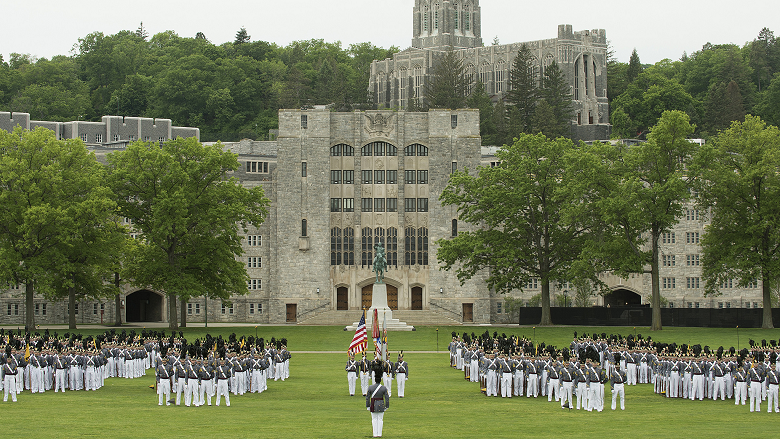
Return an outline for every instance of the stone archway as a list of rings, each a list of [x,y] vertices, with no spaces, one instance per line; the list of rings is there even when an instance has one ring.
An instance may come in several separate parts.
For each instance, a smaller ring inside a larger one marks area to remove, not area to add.
[[[398,288],[392,285],[387,284],[387,299],[388,307],[392,310],[398,310]],[[372,300],[373,284],[370,284],[363,287],[361,291],[362,301],[362,308],[367,309],[371,308]]]
[[[617,288],[611,293],[604,296],[604,306],[614,307],[641,306],[641,295],[638,294],[628,289],[622,288]]]
[[[160,322],[164,321],[163,305],[164,303],[163,296],[149,290],[140,290],[126,295],[126,315],[125,320],[128,322]]]

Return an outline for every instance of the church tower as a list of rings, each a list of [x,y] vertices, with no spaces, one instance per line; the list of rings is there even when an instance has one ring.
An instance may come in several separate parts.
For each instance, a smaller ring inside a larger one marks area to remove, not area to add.
[[[412,48],[435,49],[443,50],[451,46],[456,50],[482,46],[481,31],[481,11],[478,0],[415,0],[415,5],[413,11],[413,31]]]

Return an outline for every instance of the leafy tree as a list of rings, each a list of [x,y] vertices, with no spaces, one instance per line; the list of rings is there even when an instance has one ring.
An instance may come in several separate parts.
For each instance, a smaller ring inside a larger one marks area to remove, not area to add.
[[[763,94],[760,102],[755,108],[756,114],[760,116],[769,124],[777,126],[780,126],[780,74],[776,74],[769,86]]]
[[[114,254],[112,245],[101,245],[93,249],[88,246],[97,242],[89,237],[112,228],[113,202],[109,191],[103,186],[102,167],[80,140],[57,140],[54,132],[40,127],[33,131],[24,131],[18,127],[11,134],[0,129],[0,207],[0,279],[0,283],[25,284],[25,326],[31,329],[35,328],[34,311],[34,296],[36,292],[51,298],[57,297],[64,287],[76,286],[74,281],[91,282],[100,276],[100,268],[88,255],[98,251],[105,251],[107,255]],[[94,290],[85,284],[84,295],[100,296],[102,292]],[[78,257],[87,259],[74,260],[74,256],[82,251],[88,253]]]
[[[461,60],[456,54],[451,46],[445,53],[434,65],[430,81],[425,84],[425,98],[427,105],[431,108],[436,108],[457,109],[465,107],[468,94],[468,90],[471,80],[467,77],[466,72]]]
[[[626,71],[626,78],[629,83],[632,82],[638,78],[639,74],[643,71],[643,67],[641,63],[636,49],[634,49],[630,57],[628,67]]]
[[[539,97],[539,91],[531,52],[527,45],[523,44],[513,62],[512,69],[510,70],[509,89],[506,94],[506,101],[510,106],[510,128],[512,137],[523,133],[532,133],[533,117]]]
[[[574,112],[573,108],[572,97],[569,91],[570,88],[560,68],[554,60],[545,70],[540,93],[541,98],[549,105],[553,118],[551,121],[550,137],[555,137],[566,136],[570,134],[570,127]]]
[[[456,206],[461,219],[469,223],[483,225],[474,231],[460,233],[454,239],[438,241],[439,249],[437,257],[445,270],[455,269],[461,283],[488,268],[486,275],[489,288],[501,293],[524,289],[531,277],[539,278],[541,284],[542,316],[540,324],[550,326],[550,282],[570,276],[573,266],[587,243],[592,222],[588,204],[584,202],[588,187],[570,165],[578,153],[570,140],[563,138],[551,140],[541,135],[522,135],[511,145],[496,152],[501,166],[479,168],[477,176],[469,175],[468,170],[454,173],[440,198],[443,204]]]
[[[614,51],[610,42],[608,40],[607,63],[607,93],[610,105],[614,99],[625,91],[629,83],[627,74],[628,64],[619,62],[614,55]]]
[[[532,121],[532,129],[534,132],[541,133],[548,137],[553,138],[559,137],[563,134],[560,133],[560,127],[558,123],[556,123],[556,118],[552,108],[546,100],[541,100],[536,108]]]
[[[517,313],[518,317],[518,326],[520,323],[520,316],[519,312],[523,307],[523,303],[522,299],[515,298],[511,297],[505,297],[504,302],[507,315],[511,315]]]
[[[251,38],[248,34],[246,28],[242,26],[236,34],[234,42],[234,45],[238,45],[248,43],[250,42]]]
[[[777,219],[780,215],[780,205],[776,202],[780,194],[780,177],[777,172],[780,162],[780,130],[774,126],[768,126],[758,117],[748,115],[743,122],[734,122],[729,129],[720,133],[714,141],[704,146],[697,157],[696,164],[702,175],[699,186],[701,207],[711,211],[711,221],[702,239],[703,273],[708,295],[719,295],[719,285],[725,280],[737,278],[742,288],[761,279],[763,298],[763,328],[772,328],[771,291],[776,284],[780,270],[780,230]]]
[[[222,145],[204,146],[193,138],[183,139],[179,138],[162,144],[135,142],[126,149],[109,155],[110,181],[118,198],[121,214],[130,219],[143,238],[132,250],[124,267],[125,277],[133,285],[151,287],[168,295],[170,329],[177,329],[177,299],[186,300],[192,297],[204,296],[226,300],[232,295],[248,294],[246,268],[235,258],[242,253],[239,228],[246,230],[248,225],[259,226],[267,213],[268,202],[260,186],[248,190],[226,175],[240,167],[235,154],[223,151]]]
[[[657,125],[651,129],[647,142],[630,147],[606,145],[595,145],[591,150],[597,157],[589,162],[595,176],[602,178],[594,186],[602,194],[595,199],[594,206],[601,214],[606,228],[601,238],[590,249],[594,260],[621,275],[636,273],[649,273],[651,277],[652,330],[661,330],[659,270],[660,240],[663,233],[670,231],[677,223],[690,198],[689,190],[694,180],[694,174],[686,171],[686,166],[696,149],[686,138],[695,130],[687,115],[680,111],[668,111],[663,113]]]
[[[204,33],[199,31],[198,33],[197,31],[195,38],[201,40],[207,40],[207,39]]]
[[[509,136],[508,111],[503,100],[499,100],[494,107],[492,117],[495,128],[494,140],[488,144],[499,146],[513,143],[513,139]]]
[[[706,104],[707,118],[708,125],[712,131],[725,129],[730,126],[732,121],[743,121],[745,114],[743,99],[738,85],[735,81],[731,81],[727,84],[722,82],[712,85]]]

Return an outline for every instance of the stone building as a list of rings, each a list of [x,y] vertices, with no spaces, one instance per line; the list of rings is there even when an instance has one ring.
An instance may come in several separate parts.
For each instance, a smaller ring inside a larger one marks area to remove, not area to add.
[[[481,81],[494,100],[501,99],[508,89],[511,66],[521,46],[525,43],[532,52],[535,76],[540,79],[549,65],[556,61],[570,85],[574,112],[571,127],[573,139],[591,140],[608,139],[610,134],[606,63],[607,45],[606,33],[603,29],[574,31],[571,25],[559,25],[556,38],[500,45],[482,46],[481,10],[478,0],[416,0],[413,12],[413,35],[411,47],[394,55],[392,59],[376,60],[372,63],[369,89],[377,108],[407,108],[411,99],[425,103],[425,84],[429,82],[436,61],[450,46],[454,49],[473,81]]]
[[[258,228],[251,228],[244,238],[242,261],[247,265],[249,295],[232,298],[230,304],[196,297],[184,306],[188,321],[323,324],[346,325],[358,320],[361,309],[370,307],[374,275],[371,271],[374,244],[383,242],[388,254],[388,301],[394,317],[411,324],[501,323],[512,320],[506,312],[506,296],[489,291],[481,274],[461,285],[454,272],[442,271],[436,259],[437,240],[447,239],[474,226],[458,222],[456,208],[441,205],[439,198],[453,170],[497,165],[496,147],[481,147],[478,110],[435,110],[425,113],[382,111],[335,113],[324,109],[279,111],[279,139],[271,142],[242,141],[223,145],[237,155],[242,167],[233,174],[244,186],[262,186],[271,203],[267,220]],[[661,292],[667,307],[752,308],[762,307],[760,281],[741,289],[734,281],[722,285],[723,296],[705,299],[700,264],[700,240],[708,218],[691,206],[674,231],[662,237]],[[161,293],[124,285],[121,297],[122,321],[164,321],[167,317],[167,302]],[[604,279],[614,292],[606,297],[596,296],[587,299],[588,306],[638,305],[650,303],[650,275],[637,275],[625,280],[605,273]],[[0,325],[24,324],[23,285],[0,290]],[[81,323],[114,322],[114,301],[78,301],[77,320]],[[67,303],[35,298],[36,321],[40,323],[67,323]],[[552,285],[552,301],[571,306],[575,299],[574,287],[565,282]],[[540,281],[532,279],[524,289],[508,295],[529,305],[541,291]],[[117,146],[93,143],[89,147],[101,161]],[[107,116],[104,135],[121,120]],[[170,128],[170,132],[198,134],[196,129]],[[4,122],[7,113],[0,113],[0,124]],[[13,120],[24,119],[16,113]]]

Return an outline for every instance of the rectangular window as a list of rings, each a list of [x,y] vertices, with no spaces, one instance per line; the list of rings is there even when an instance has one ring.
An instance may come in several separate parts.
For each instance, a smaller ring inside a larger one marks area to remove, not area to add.
[[[301,176],[303,177],[307,177],[307,162],[302,162],[301,165]]]
[[[385,178],[385,171],[383,170],[377,170],[375,171],[374,172],[374,184],[384,184]]]
[[[718,302],[718,307],[719,309],[723,309],[724,307],[724,303],[722,302]]]
[[[159,136],[158,140],[161,144],[162,143],[166,141],[166,137],[160,137]]]
[[[257,310],[258,314],[262,314],[263,312],[263,308],[261,303],[258,303],[257,306]]]
[[[686,219],[689,220],[698,221],[699,219],[699,211],[694,209],[688,209],[686,212]]]
[[[7,306],[7,315],[9,315],[9,317],[12,313],[12,304],[9,303]]]
[[[98,304],[96,303],[94,304],[93,305],[93,315],[97,315],[98,311]]]
[[[375,199],[374,200],[374,212],[384,212],[385,210],[385,199],[383,198],[377,198]]]
[[[249,308],[249,314],[252,315],[255,313],[254,303],[250,303]]]
[[[662,243],[665,244],[674,244],[676,240],[675,237],[675,233],[673,232],[664,232],[662,235]]]
[[[758,288],[758,282],[756,278],[748,283],[747,288],[751,289],[755,289]]]
[[[79,313],[79,304],[77,303],[75,303],[74,309],[75,315],[78,315]]]
[[[251,161],[246,161],[246,173],[268,173],[268,168],[269,162]]]
[[[96,143],[102,143],[103,139],[103,138],[102,134],[96,134],[95,137]]]
[[[416,212],[416,199],[412,198],[406,198],[404,202],[405,208],[405,212]]]
[[[224,315],[226,314],[227,308],[225,304],[223,303],[221,306],[221,314]]]
[[[386,175],[387,179],[387,184],[397,184],[397,179],[398,171],[396,170],[388,170]]]
[[[81,134],[80,137],[82,141],[82,142],[87,143],[88,137],[88,135],[86,134]]]
[[[688,301],[687,306],[689,309],[693,308],[693,304],[692,302],[689,302]]]
[[[397,198],[388,198],[386,201],[386,206],[387,212],[397,212]]]
[[[341,198],[331,198],[330,209],[331,212],[341,212],[342,200]]]
[[[247,262],[247,268],[262,268],[262,258],[260,257],[248,257]]]
[[[188,315],[192,315],[193,313],[193,305],[192,303],[188,303],[187,306],[187,313]]]
[[[373,172],[370,170],[362,170],[361,172],[361,176],[362,184],[372,184],[372,180]]]
[[[676,279],[672,277],[666,277],[662,278],[662,288],[665,289],[672,289],[676,288]]]
[[[538,287],[539,279],[534,277],[533,277],[529,279],[527,284],[526,287],[528,289],[538,289]]]
[[[303,129],[307,129],[308,127],[308,116],[306,115],[301,115],[301,128]]]
[[[352,198],[344,198],[343,201],[343,211],[346,212],[354,212],[354,199]]]
[[[690,277],[686,278],[686,287],[690,289],[698,289],[700,284],[700,278],[698,277]]]
[[[755,309],[759,308],[758,303],[759,302],[753,302],[753,308]]]
[[[498,302],[497,305],[497,314],[501,314],[502,312],[502,302]]]
[[[260,235],[248,235],[247,237],[248,245],[251,246],[261,246],[262,244],[262,236]]]
[[[341,184],[342,171],[338,170],[332,170],[331,173],[331,184]]]
[[[229,308],[228,308],[230,316],[231,315],[235,314],[234,313],[234,306],[232,303]]]
[[[40,308],[38,303],[36,303],[35,306],[35,315],[39,315],[39,308]]]
[[[731,302],[726,302],[726,308],[731,308]]]
[[[690,255],[686,255],[686,265],[689,266],[699,266],[700,264],[700,255],[696,254],[692,254]]]
[[[458,116],[456,115],[451,115],[451,125],[452,129],[453,129],[457,128],[458,122]]]
[[[662,265],[666,267],[676,266],[676,260],[675,255],[662,255]]]
[[[343,184],[354,184],[354,170],[346,170],[344,171],[343,172]]]
[[[405,178],[405,184],[415,184],[416,182],[416,171],[414,170],[406,170],[404,174]]]
[[[113,136],[113,140],[114,142],[118,142],[120,139],[120,138],[118,134],[114,134]]]
[[[733,280],[731,279],[726,279],[728,280],[723,280],[720,284],[720,288],[723,289],[729,289],[733,288]]]
[[[371,198],[362,198],[361,205],[361,211],[364,212],[372,212],[373,210],[373,199]]]
[[[421,198],[417,199],[417,212],[428,212],[428,199],[426,198]]]
[[[196,303],[195,306],[195,314],[198,315],[200,314],[200,304]]]
[[[426,170],[419,170],[417,173],[417,180],[418,184],[428,184],[428,171]]]
[[[135,142],[137,140],[137,136],[135,135],[131,135],[130,134],[129,139],[131,142]]]
[[[251,290],[258,290],[262,289],[262,280],[260,279],[252,279],[248,280],[248,289]]]
[[[699,244],[700,242],[700,236],[699,232],[687,232],[686,235],[686,243],[689,244]]]
[[[451,170],[451,174],[452,174],[456,173],[458,169],[458,165],[457,162],[452,162]]]
[[[47,315],[47,305],[48,304],[44,303],[42,305],[42,315],[45,316]]]

